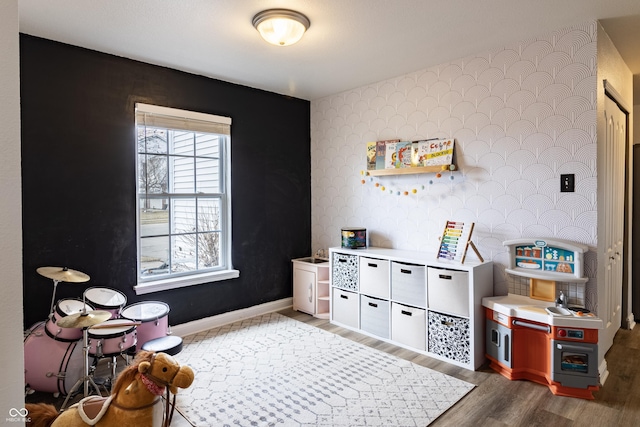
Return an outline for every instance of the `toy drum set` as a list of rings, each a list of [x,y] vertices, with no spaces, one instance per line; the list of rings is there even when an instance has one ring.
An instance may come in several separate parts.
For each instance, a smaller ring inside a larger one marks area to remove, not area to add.
[[[89,383],[99,392],[92,376],[99,359],[111,358],[111,381],[115,379],[116,357],[134,353],[150,340],[167,336],[169,332],[168,320],[169,306],[161,302],[142,302],[126,306],[126,296],[117,290],[99,287],[88,288],[82,295],[82,299],[72,298],[54,301],[58,282],[84,283],[90,279],[88,275],[68,268],[50,267],[41,267],[36,270],[40,275],[53,280],[54,289],[49,316],[47,320],[36,323],[25,332],[24,346],[26,390],[68,395],[62,407],[66,406],[69,397],[84,384],[84,397],[89,394]],[[93,358],[91,374],[89,370],[89,357]]]

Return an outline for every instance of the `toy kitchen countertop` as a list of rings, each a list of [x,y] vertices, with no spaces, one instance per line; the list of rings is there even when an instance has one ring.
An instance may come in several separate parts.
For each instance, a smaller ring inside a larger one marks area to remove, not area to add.
[[[514,294],[509,294],[505,296],[489,297],[483,298],[482,302],[483,306],[501,314],[511,317],[533,321],[559,327],[570,327],[590,329],[604,329],[604,322],[590,313],[584,314],[581,316],[576,312],[560,315],[556,314],[552,314],[556,308],[553,302],[538,300],[525,296]]]

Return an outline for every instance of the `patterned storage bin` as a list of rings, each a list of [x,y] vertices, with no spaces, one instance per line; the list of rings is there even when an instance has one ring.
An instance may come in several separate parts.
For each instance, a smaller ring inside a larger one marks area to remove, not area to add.
[[[351,255],[340,253],[332,253],[332,274],[331,278],[333,287],[354,291],[358,291],[358,255]]]
[[[471,359],[470,323],[468,319],[451,316],[431,311],[428,311],[428,351],[446,358],[452,360],[463,363],[469,363]]]

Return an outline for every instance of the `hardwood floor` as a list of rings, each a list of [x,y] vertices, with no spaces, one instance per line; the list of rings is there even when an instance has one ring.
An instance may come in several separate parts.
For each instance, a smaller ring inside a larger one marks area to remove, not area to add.
[[[497,427],[514,426],[526,426],[563,427],[572,426],[623,427],[640,426],[640,326],[633,331],[621,330],[616,335],[613,346],[606,356],[610,374],[605,384],[595,395],[595,400],[590,401],[553,395],[547,387],[527,381],[509,381],[486,366],[475,372],[455,366],[332,324],[327,320],[318,319],[306,314],[287,309],[278,313],[423,366],[452,376],[476,385],[475,389],[430,425],[435,427],[464,426],[493,426]],[[48,393],[36,393],[26,397],[27,402],[48,402],[60,407],[64,397],[54,398]],[[176,427],[188,427],[192,425],[176,411],[171,426]],[[72,402],[79,400],[82,396],[77,396]]]
[[[640,426],[640,327],[636,327],[633,331],[621,330],[616,335],[613,346],[606,356],[610,374],[604,386],[595,394],[595,399],[591,401],[553,395],[547,387],[528,381],[511,381],[496,373],[485,365],[478,371],[470,371],[370,337],[330,324],[328,320],[322,320],[290,309],[279,312],[281,314],[320,328],[412,362],[472,383],[478,386],[431,425],[435,427],[450,426],[542,426],[546,427],[563,426],[610,426],[623,427]]]

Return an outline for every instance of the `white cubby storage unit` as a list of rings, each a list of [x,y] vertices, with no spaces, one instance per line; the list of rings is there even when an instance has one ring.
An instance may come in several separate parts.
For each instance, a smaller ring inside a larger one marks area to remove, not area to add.
[[[464,264],[437,259],[436,254],[379,248],[356,249],[330,248],[331,322],[336,324],[471,370],[477,370],[485,361],[484,311],[481,298],[493,295],[493,266],[491,262],[481,262],[467,259]]]

